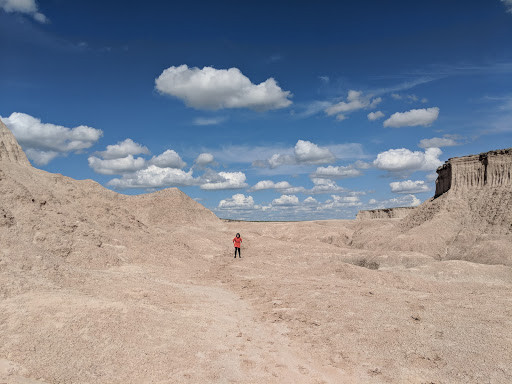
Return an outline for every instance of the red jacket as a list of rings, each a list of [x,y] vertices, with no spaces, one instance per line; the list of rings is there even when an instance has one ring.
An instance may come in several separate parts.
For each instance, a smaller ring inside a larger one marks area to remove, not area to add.
[[[242,238],[240,237],[236,237],[233,239],[234,247],[239,248],[240,248],[241,242],[242,242]]]

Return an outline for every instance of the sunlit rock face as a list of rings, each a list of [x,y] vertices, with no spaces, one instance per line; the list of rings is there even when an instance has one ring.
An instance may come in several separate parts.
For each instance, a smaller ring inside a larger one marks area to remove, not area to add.
[[[476,189],[486,187],[491,187],[510,186],[512,182],[511,174],[512,172],[512,148],[499,150],[473,155],[449,159],[445,164],[437,169],[438,177],[436,184],[436,190],[435,197],[439,196],[451,189],[456,193],[463,193],[471,189]]]
[[[0,119],[0,161],[8,161],[16,163],[22,165],[26,165],[30,166],[30,163],[25,154],[12,133],[5,125]]]

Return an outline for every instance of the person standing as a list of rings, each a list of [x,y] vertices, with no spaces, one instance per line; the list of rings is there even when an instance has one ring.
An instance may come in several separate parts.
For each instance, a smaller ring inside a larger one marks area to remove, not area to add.
[[[233,242],[235,249],[234,259],[235,258],[236,258],[238,251],[239,258],[241,258],[240,247],[241,247],[242,239],[239,234],[238,232],[233,240]]]

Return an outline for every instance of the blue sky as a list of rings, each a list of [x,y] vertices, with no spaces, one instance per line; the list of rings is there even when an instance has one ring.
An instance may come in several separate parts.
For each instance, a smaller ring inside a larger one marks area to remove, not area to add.
[[[89,178],[121,193],[136,194],[176,186],[223,218],[266,220],[293,220],[353,218],[359,209],[417,205],[433,195],[436,167],[449,158],[512,146],[512,0],[446,1],[415,2],[407,1],[276,1],[247,4],[231,1],[205,2],[124,1],[0,0],[0,115],[36,167],[80,179]]]

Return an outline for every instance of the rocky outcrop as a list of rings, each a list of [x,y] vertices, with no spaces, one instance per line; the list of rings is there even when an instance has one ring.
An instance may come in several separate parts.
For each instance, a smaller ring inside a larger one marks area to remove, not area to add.
[[[512,184],[512,148],[500,150],[492,151],[479,154],[450,159],[442,166],[437,169],[438,177],[436,181],[436,188],[435,197],[442,195],[451,189],[457,193],[462,193],[470,189],[476,189],[488,186],[495,187]]]
[[[8,161],[16,163],[22,165],[26,165],[30,166],[30,163],[25,154],[12,133],[4,124],[0,119],[0,161]]]
[[[504,264],[512,267],[512,148],[456,158],[451,158],[437,170],[436,192],[435,197],[426,201],[400,220],[385,220],[359,221],[350,244],[355,247],[376,250],[394,250],[419,252],[443,260],[463,260],[486,264]]]
[[[406,217],[415,207],[398,207],[396,208],[390,208],[369,210],[365,210],[359,211],[356,218],[357,220],[380,219],[388,219],[392,218],[399,219]]]

